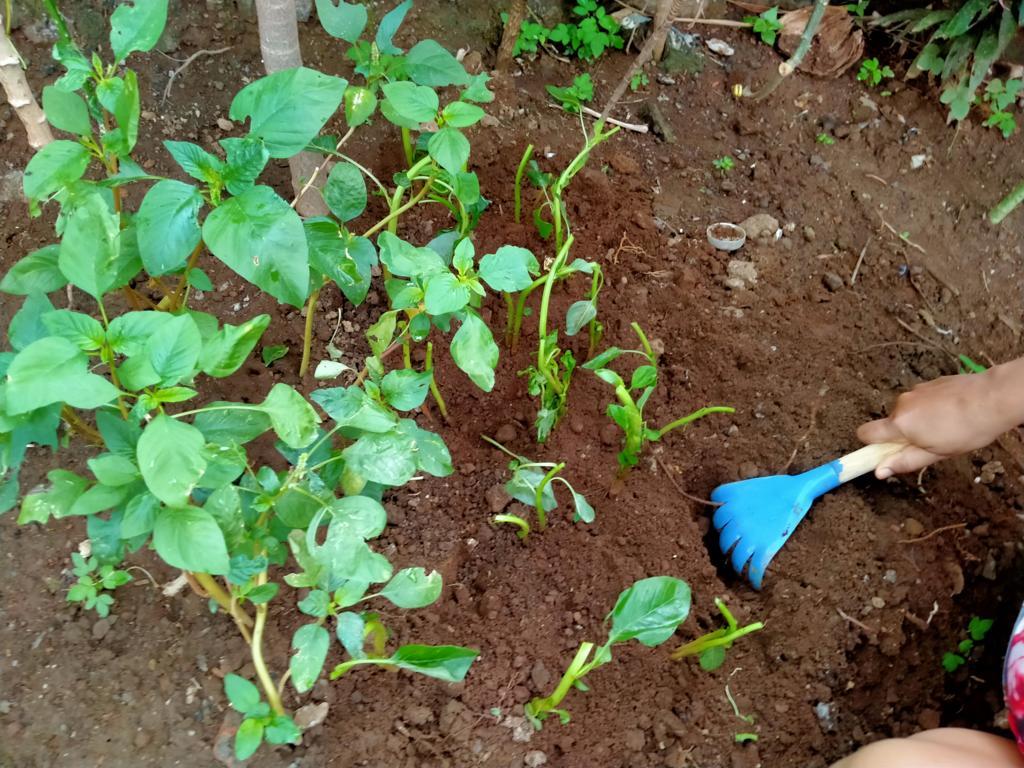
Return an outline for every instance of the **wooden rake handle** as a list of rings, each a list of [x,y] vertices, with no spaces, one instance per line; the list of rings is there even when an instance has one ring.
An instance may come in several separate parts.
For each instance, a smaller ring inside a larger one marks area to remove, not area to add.
[[[840,465],[839,482],[844,483],[874,471],[883,461],[907,447],[908,443],[904,442],[870,444],[838,459]]]

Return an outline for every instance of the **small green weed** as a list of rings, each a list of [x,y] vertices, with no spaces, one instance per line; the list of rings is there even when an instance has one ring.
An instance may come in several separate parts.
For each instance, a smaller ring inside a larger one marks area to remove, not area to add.
[[[870,1],[871,0],[860,0],[855,4],[847,4],[845,7],[849,13],[859,18],[863,19]]]
[[[987,369],[985,366],[976,362],[965,354],[959,354],[958,357],[959,364],[958,365],[958,373],[963,374],[984,373]]]
[[[877,58],[870,58],[862,61],[857,76],[858,80],[866,83],[872,87],[879,85],[883,79],[896,77],[894,71],[887,65],[881,66]]]
[[[943,654],[941,661],[942,666],[947,673],[952,673],[967,663],[970,654],[977,644],[982,643],[995,622],[991,619],[985,619],[975,616],[970,621],[967,628],[966,635],[958,644],[955,652],[947,652]]]
[[[565,54],[573,55],[585,61],[596,59],[608,49],[621,49],[624,45],[624,39],[620,34],[620,24],[595,0],[579,0],[572,10],[575,20],[570,23],[561,23],[550,29],[538,23],[524,21],[514,49],[514,55],[537,52],[539,47],[547,43],[558,44]],[[508,14],[502,13],[502,20],[507,24]]]
[[[994,127],[1002,133],[1003,137],[1008,139],[1017,129],[1016,122],[1008,110],[1016,101],[1019,93],[1024,85],[1024,81],[1017,79],[1009,79],[1004,83],[998,77],[989,82],[982,97],[989,106],[991,113],[984,123],[985,127]]]
[[[727,155],[716,159],[712,162],[714,168],[724,175],[731,171],[735,168],[735,161],[732,157]]]
[[[752,25],[752,29],[755,34],[759,35],[764,43],[771,46],[775,44],[778,34],[782,27],[782,25],[778,18],[779,10],[777,6],[768,9],[757,16],[748,16],[744,18],[744,22]]]
[[[594,92],[592,80],[589,73],[584,73],[574,78],[572,85],[563,87],[551,85],[546,85],[546,90],[556,101],[560,102],[563,109],[568,112],[574,114],[579,112],[582,105],[588,102],[593,98]]]
[[[715,597],[715,604],[728,626],[714,631],[680,647],[672,653],[672,658],[677,660],[690,656],[697,656],[702,669],[712,671],[721,667],[725,660],[727,650],[741,637],[763,629],[764,623],[755,622],[741,628],[723,600]]]
[[[80,553],[72,553],[73,572],[78,578],[78,582],[70,588],[66,601],[81,603],[86,610],[95,610],[100,617],[107,617],[115,599],[108,593],[132,581],[131,575],[126,571],[117,569],[111,564],[101,564],[95,555],[86,559]]]
[[[638,71],[631,77],[629,86],[631,91],[635,92],[644,87],[648,86],[650,81],[648,75],[642,71]]]
[[[816,138],[816,142],[823,145],[830,146],[835,144],[835,140],[830,134],[823,132],[818,134]]]

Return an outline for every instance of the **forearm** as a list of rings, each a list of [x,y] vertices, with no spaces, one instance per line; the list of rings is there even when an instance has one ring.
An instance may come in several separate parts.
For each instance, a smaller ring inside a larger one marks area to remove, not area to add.
[[[991,406],[995,413],[1005,417],[1005,428],[1008,430],[1024,424],[1024,357],[996,366],[982,374],[990,380]]]

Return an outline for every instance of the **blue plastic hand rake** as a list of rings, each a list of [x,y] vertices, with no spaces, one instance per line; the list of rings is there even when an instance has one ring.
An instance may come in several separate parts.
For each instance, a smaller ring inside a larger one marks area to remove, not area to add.
[[[750,479],[718,486],[712,494],[711,500],[723,504],[714,512],[713,523],[719,535],[721,551],[730,557],[732,567],[741,575],[748,566],[747,577],[755,589],[761,588],[765,570],[805,516],[815,499],[842,484],[875,470],[884,460],[905,447],[906,443],[881,443],[869,445],[829,463],[795,476],[781,475]]]

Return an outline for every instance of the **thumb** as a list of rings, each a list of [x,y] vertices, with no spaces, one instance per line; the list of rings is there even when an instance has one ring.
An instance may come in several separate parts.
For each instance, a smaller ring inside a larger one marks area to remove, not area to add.
[[[862,424],[857,430],[857,436],[863,443],[873,443],[896,442],[907,440],[902,432],[895,424],[891,418],[882,418]]]
[[[896,474],[918,471],[946,457],[916,446],[910,445],[884,460],[875,470],[875,474],[878,479],[885,480]]]

